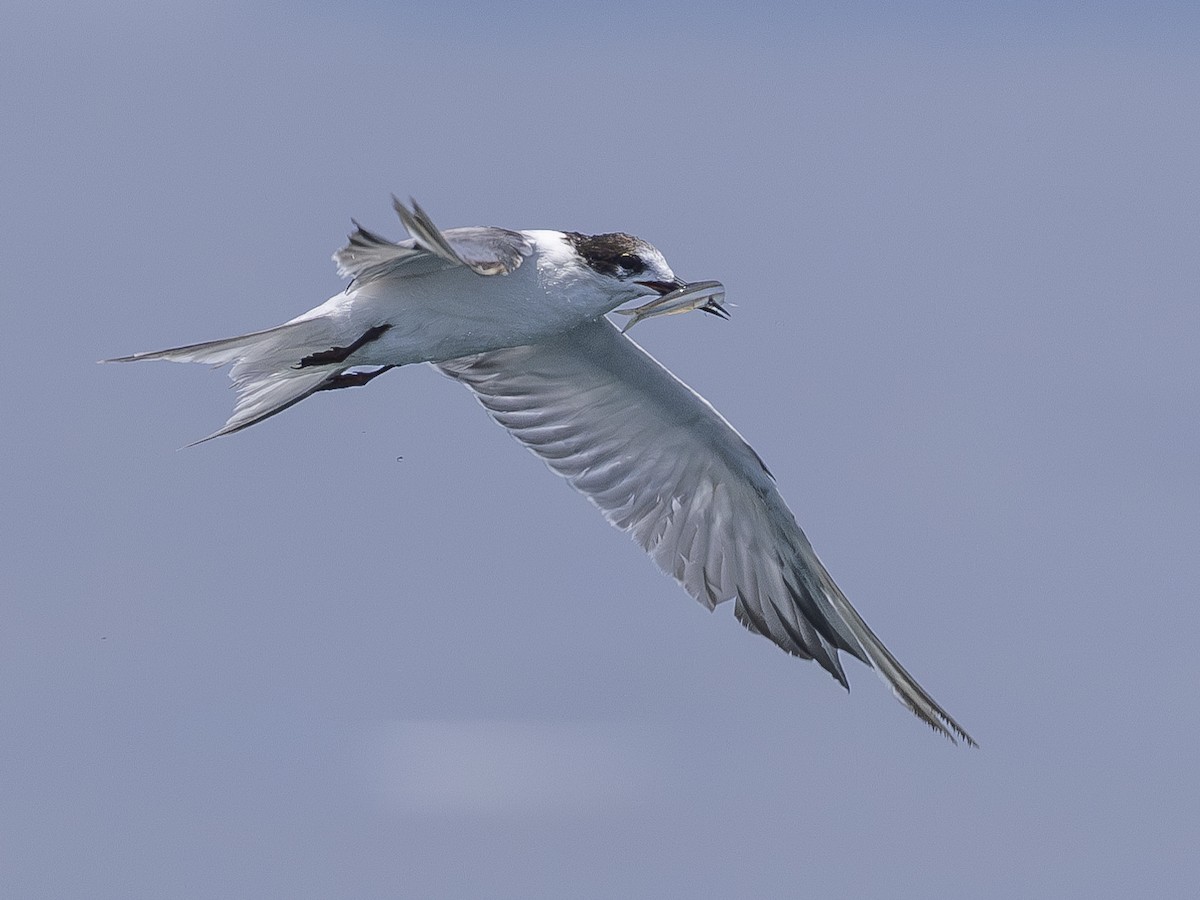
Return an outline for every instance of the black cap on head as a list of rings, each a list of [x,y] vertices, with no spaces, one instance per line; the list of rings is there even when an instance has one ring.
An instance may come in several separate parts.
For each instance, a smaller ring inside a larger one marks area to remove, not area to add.
[[[586,235],[575,232],[565,232],[566,237],[588,266],[598,273],[611,277],[617,277],[640,274],[646,270],[647,265],[640,252],[647,246],[642,240],[624,233],[611,233],[596,235]]]

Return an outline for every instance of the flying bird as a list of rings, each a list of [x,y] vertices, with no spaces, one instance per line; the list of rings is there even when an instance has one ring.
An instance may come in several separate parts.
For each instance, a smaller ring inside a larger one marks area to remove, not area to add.
[[[627,329],[638,321],[697,309],[727,319],[720,282],[683,282],[656,248],[632,235],[473,227],[439,229],[415,200],[409,208],[393,197],[393,205],[411,237],[395,243],[358,225],[333,259],[349,286],[328,301],[282,325],[232,338],[121,357],[112,361],[160,360],[228,365],[238,396],[232,416],[209,439],[244,429],[322,391],[362,386],[394,367],[427,362],[470,389],[495,420],[600,509],[611,524],[629,533],[654,561],[710,610],[731,599],[739,623],[797,657],[814,660],[848,689],[839,651],[873,667],[899,700],[930,728],[974,746],[972,738],[913,678],[870,629],[831,578],[776,488],[775,480],[758,455],[711,405],[626,336]],[[607,318],[613,311],[630,317],[623,330]]]

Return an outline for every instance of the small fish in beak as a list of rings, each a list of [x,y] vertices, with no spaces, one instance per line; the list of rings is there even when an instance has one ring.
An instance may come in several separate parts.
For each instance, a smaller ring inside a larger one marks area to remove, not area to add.
[[[730,315],[721,302],[724,297],[724,287],[719,281],[708,281],[685,283],[678,279],[674,282],[637,282],[658,292],[660,296],[636,308],[614,311],[631,318],[622,329],[623,333],[645,319],[697,310],[728,319]]]

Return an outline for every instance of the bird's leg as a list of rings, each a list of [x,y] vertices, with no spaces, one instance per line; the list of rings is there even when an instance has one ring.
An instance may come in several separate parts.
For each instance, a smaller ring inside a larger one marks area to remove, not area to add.
[[[373,371],[367,372],[351,372],[339,373],[326,381],[315,390],[322,391],[361,386],[365,385],[378,376],[397,366],[393,365],[385,365]]]
[[[348,346],[335,346],[329,349],[313,353],[303,358],[292,368],[303,368],[312,366],[343,362],[358,349],[376,340],[392,327],[389,323],[370,328]]]

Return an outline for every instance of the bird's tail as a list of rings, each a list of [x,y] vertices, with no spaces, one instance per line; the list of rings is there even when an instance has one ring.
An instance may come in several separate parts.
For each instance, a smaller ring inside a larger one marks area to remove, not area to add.
[[[116,358],[105,362],[155,360],[204,363],[217,366],[232,364],[230,375],[237,393],[236,409],[221,429],[194,443],[199,443],[246,428],[288,408],[331,382],[349,367],[339,356],[338,337],[327,319],[318,317],[298,320],[273,328],[236,337]]]

